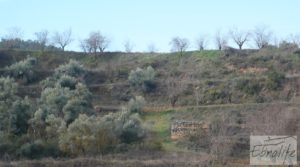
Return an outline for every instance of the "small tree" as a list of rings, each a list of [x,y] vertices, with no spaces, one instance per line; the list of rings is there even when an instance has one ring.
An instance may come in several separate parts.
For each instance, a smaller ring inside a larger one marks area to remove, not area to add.
[[[153,54],[153,53],[157,52],[157,49],[154,43],[150,43],[148,46],[148,48],[147,48],[149,53]]]
[[[126,52],[129,53],[131,53],[133,49],[134,45],[130,40],[126,40],[124,43],[124,47]]]
[[[189,43],[188,39],[184,38],[176,37],[174,37],[171,41],[170,43],[172,47],[172,51],[174,51],[179,52],[181,57],[182,57],[184,52],[188,49],[189,45]]]
[[[169,76],[166,80],[166,88],[168,96],[168,98],[170,101],[172,107],[176,107],[175,106],[180,96],[187,88],[187,84],[186,83],[187,79],[184,75],[180,77],[178,78],[180,79],[173,77],[175,76]]]
[[[136,70],[132,70],[129,75],[128,80],[130,84],[134,87],[139,88],[143,88],[141,89],[145,92],[149,92],[155,89],[156,87],[156,85],[154,81],[155,77],[156,74],[154,69],[150,66],[149,66],[145,69],[137,68]]]
[[[220,31],[217,31],[215,35],[215,43],[219,51],[220,50],[221,50],[225,48],[227,44],[227,38],[223,35],[222,35]]]
[[[36,39],[40,45],[41,46],[41,50],[44,51],[46,46],[49,41],[48,36],[49,34],[47,30],[43,30],[39,32],[37,32],[35,33]]]
[[[94,55],[97,55],[97,52],[99,49],[100,53],[103,53],[107,47],[108,47],[110,42],[108,38],[101,34],[100,31],[95,31],[90,33],[88,38],[82,41],[80,45],[82,49],[86,52],[90,53],[94,53]]]
[[[53,40],[54,44],[55,44],[61,47],[61,48],[64,52],[66,46],[70,44],[73,41],[72,36],[72,30],[70,29],[66,30],[65,31],[60,33],[61,32],[55,32],[54,37],[53,35]]]
[[[243,46],[249,39],[250,34],[249,32],[245,32],[240,30],[236,28],[232,30],[229,33],[234,42],[238,45],[238,46],[241,51]]]
[[[298,46],[299,48],[300,44],[300,34],[290,34],[289,39],[290,42]]]
[[[272,37],[272,34],[270,30],[265,26],[257,26],[253,32],[253,38],[257,47],[260,49],[261,49],[269,45],[269,43]]]
[[[199,51],[203,51],[205,48],[208,42],[207,37],[206,35],[204,35],[200,36],[200,37],[196,39],[196,45]]]
[[[7,49],[11,49],[20,48],[21,46],[20,47],[22,40],[23,36],[23,32],[21,28],[17,27],[11,27],[10,29],[9,27],[7,34],[3,37],[1,42],[3,46],[1,46]]]

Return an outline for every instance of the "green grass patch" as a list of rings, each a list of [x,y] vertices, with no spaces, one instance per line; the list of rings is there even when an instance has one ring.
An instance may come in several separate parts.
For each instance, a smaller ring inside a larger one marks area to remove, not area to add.
[[[221,51],[215,50],[205,50],[203,51],[198,51],[192,52],[192,55],[196,57],[206,58],[211,59],[215,59],[219,57],[220,57],[221,53]]]

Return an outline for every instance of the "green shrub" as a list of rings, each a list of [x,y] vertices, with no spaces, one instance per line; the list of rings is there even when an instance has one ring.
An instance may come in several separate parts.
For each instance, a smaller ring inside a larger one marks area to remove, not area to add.
[[[69,76],[64,74],[64,75],[61,76],[58,80],[56,84],[60,85],[62,87],[66,87],[71,89],[75,89],[77,83],[78,83],[76,79],[76,78]]]
[[[268,72],[267,76],[266,85],[269,90],[277,90],[281,88],[283,83],[285,79],[285,75],[284,74],[273,69],[272,69]]]
[[[60,155],[61,154],[57,146],[50,143],[51,144],[43,142],[45,141],[40,140],[36,140],[36,141],[24,144],[21,147],[18,151],[19,156],[28,158],[33,159],[38,159],[49,156],[53,156],[56,157]]]
[[[86,70],[79,62],[71,59],[67,64],[61,65],[57,68],[56,67],[54,76],[58,78],[60,76],[64,75],[68,75],[72,77],[79,77],[83,75],[84,73],[85,75]]]
[[[142,112],[144,107],[146,103],[144,98],[141,96],[137,96],[133,98],[129,101],[128,106],[128,110],[133,113],[140,113]]]
[[[31,82],[35,79],[35,75],[33,70],[34,66],[35,65],[37,61],[36,58],[30,57],[29,56],[24,60],[20,61],[10,66],[6,67],[6,71],[9,76],[18,79],[23,79],[26,83],[30,83]]]
[[[18,135],[25,133],[26,133],[28,126],[27,122],[30,118],[32,110],[32,108],[31,101],[27,98],[23,99],[19,97],[16,95],[17,91],[17,85],[12,78],[0,78],[0,131],[11,134]]]
[[[136,70],[132,70],[129,75],[128,80],[131,85],[137,88],[141,88],[144,92],[149,92],[153,91],[156,87],[156,85],[154,81],[155,77],[156,74],[154,69],[150,66],[149,66],[145,69],[137,68]]]
[[[242,80],[238,80],[236,84],[236,88],[241,91],[242,91],[247,94],[252,95],[259,94],[260,90],[261,92],[262,87],[263,86],[261,86],[259,81],[255,79],[240,79]]]

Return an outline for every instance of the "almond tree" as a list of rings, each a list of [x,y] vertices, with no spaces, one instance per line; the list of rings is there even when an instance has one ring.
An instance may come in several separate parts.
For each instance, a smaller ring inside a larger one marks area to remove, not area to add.
[[[272,32],[265,26],[257,26],[253,32],[253,38],[257,47],[260,49],[261,49],[269,45],[270,41],[272,37]]]
[[[60,48],[64,51],[66,46],[68,45],[73,41],[72,36],[72,31],[71,29],[67,29],[69,30],[65,30],[64,32],[55,32],[54,37],[53,35],[53,40],[54,44],[58,45],[60,47],[62,47]]]
[[[188,39],[185,38],[175,37],[171,40],[170,44],[172,45],[172,50],[180,53],[181,58],[182,57],[184,52],[186,51],[189,46],[189,42]]]
[[[219,32],[218,30],[215,35],[215,43],[219,51],[220,50],[221,50],[225,48],[227,44],[227,39],[225,35],[221,34],[220,30]]]
[[[41,30],[43,31],[37,32],[35,33],[36,39],[41,46],[41,49],[43,52],[46,46],[49,41],[48,37],[49,33],[47,30]]]
[[[207,36],[205,35],[204,35],[200,36],[200,37],[196,39],[196,45],[199,51],[200,51],[204,50],[208,42]]]
[[[229,33],[232,39],[238,46],[241,51],[243,46],[248,40],[249,42],[250,33],[246,31],[242,31],[236,28],[232,30]]]

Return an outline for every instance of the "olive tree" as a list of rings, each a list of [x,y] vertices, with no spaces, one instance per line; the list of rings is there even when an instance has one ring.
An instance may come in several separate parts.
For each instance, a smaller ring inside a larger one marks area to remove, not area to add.
[[[149,66],[145,69],[137,68],[136,70],[132,70],[129,75],[128,80],[131,85],[136,88],[141,88],[143,91],[148,92],[153,91],[156,87],[156,85],[154,81],[156,74],[154,69],[150,66]]]

